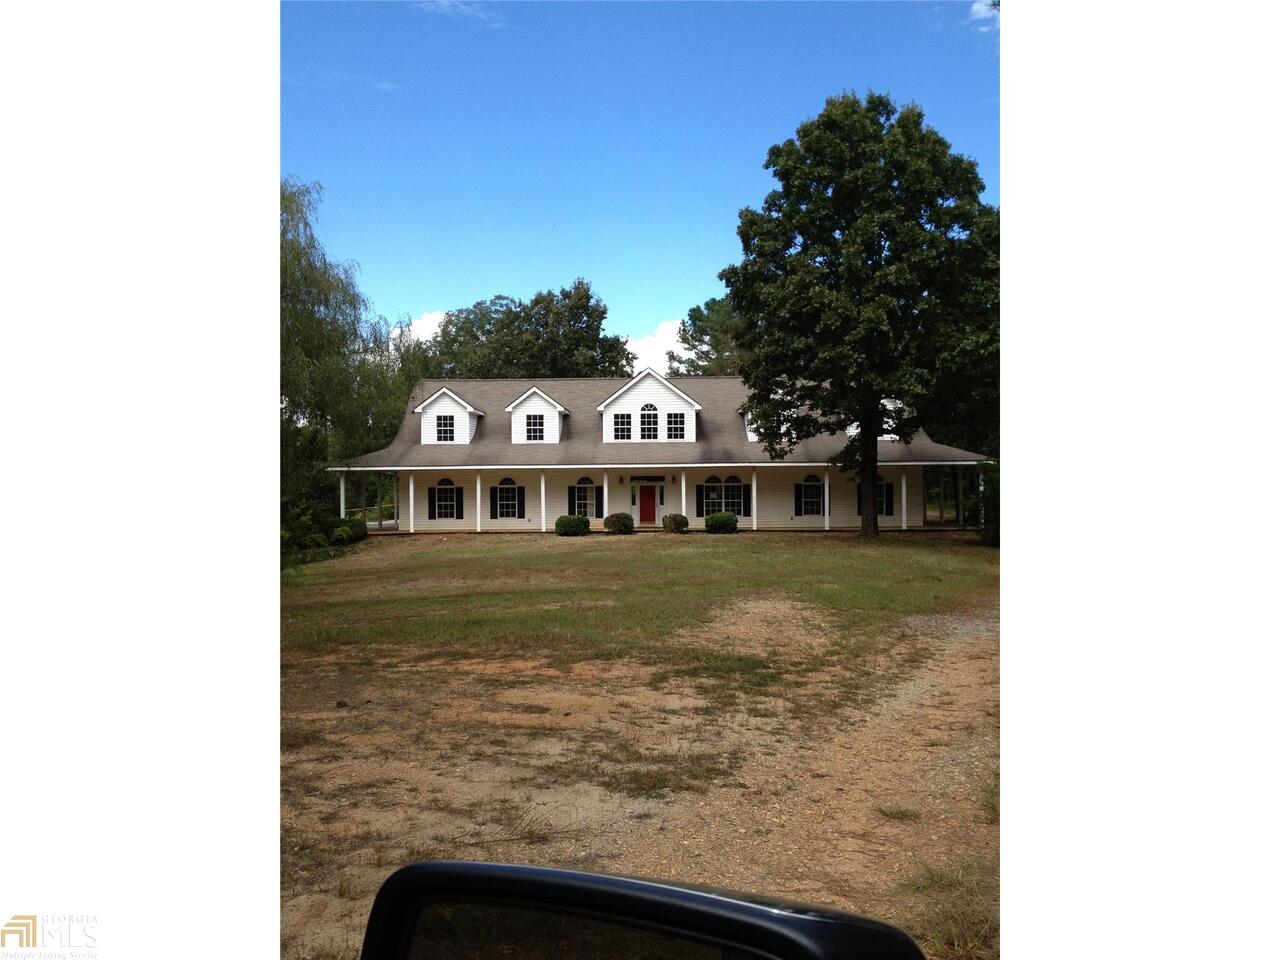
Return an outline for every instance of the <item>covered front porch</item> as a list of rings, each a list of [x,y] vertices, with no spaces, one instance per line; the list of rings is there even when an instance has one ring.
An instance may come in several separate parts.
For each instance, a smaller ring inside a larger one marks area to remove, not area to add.
[[[614,512],[630,513],[637,529],[660,529],[665,515],[678,512],[688,517],[692,531],[703,529],[706,515],[723,510],[737,514],[740,530],[853,530],[861,527],[857,476],[827,465],[783,464],[681,467],[632,466],[548,468],[475,468],[338,469],[338,497],[341,516],[364,519],[370,533],[553,532],[556,518],[570,513],[589,517],[592,530],[603,530],[603,518]],[[880,529],[918,530],[939,526],[978,526],[981,478],[973,465],[881,464],[876,484]]]

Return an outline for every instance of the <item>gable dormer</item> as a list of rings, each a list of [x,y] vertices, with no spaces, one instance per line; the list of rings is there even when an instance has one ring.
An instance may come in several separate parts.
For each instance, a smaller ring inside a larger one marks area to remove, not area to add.
[[[511,414],[511,443],[558,443],[562,432],[563,419],[568,410],[547,394],[534,385],[504,409]]]
[[[697,415],[700,405],[651,368],[646,368],[596,408],[601,415],[604,442],[691,442],[696,440]]]
[[[474,438],[479,418],[485,415],[447,387],[441,387],[414,408],[414,413],[419,414],[421,419],[421,444],[443,443],[468,444]]]

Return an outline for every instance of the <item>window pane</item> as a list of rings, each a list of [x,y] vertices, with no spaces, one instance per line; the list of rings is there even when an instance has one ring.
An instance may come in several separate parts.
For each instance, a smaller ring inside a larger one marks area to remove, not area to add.
[[[723,504],[723,509],[736,515],[741,516],[743,512],[743,488],[741,484],[734,484],[726,483],[723,488],[724,495]]]
[[[437,442],[454,442],[454,417],[451,415],[437,415],[436,422]]]
[[[658,413],[655,411],[642,411],[640,415],[640,436],[642,440],[654,440],[658,439]]]
[[[704,486],[704,513],[709,514],[723,511],[723,487],[719,484],[708,484]]]
[[[668,439],[684,439],[684,413],[669,413],[667,416],[667,435]]]
[[[516,487],[511,485],[498,487],[498,518],[517,518],[517,494]]]
[[[614,436],[615,440],[631,440],[631,423],[630,414],[614,414]]]
[[[814,515],[822,515],[822,487],[820,483],[805,482],[803,486],[803,515],[807,516]]]
[[[452,487],[438,487],[436,491],[436,514],[438,519],[455,519],[455,500],[456,490]]]
[[[580,485],[575,487],[575,514],[582,516],[591,516],[593,511],[593,498],[594,486],[588,486]]]
[[[526,441],[542,441],[544,438],[544,415],[540,414],[530,414],[526,416]]]

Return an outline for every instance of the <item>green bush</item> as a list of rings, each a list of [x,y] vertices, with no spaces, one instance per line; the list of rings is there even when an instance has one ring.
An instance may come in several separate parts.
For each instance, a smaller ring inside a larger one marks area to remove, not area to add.
[[[677,513],[673,513],[664,515],[662,524],[664,531],[674,533],[683,533],[687,532],[689,525],[688,519],[685,515]]]
[[[346,528],[350,534],[348,542],[353,543],[364,540],[368,534],[367,524],[364,520],[353,518],[340,518],[335,516],[322,518],[315,524],[331,543],[338,528]]]
[[[730,512],[717,512],[706,516],[705,525],[707,532],[714,534],[723,534],[736,533],[738,528],[737,516]]]
[[[299,542],[298,546],[303,550],[309,550],[329,547],[329,540],[323,533],[317,532],[313,532],[304,535]]]
[[[583,536],[589,533],[590,527],[590,521],[588,517],[579,515],[561,515],[555,522],[555,532],[557,536]]]
[[[607,534],[630,534],[634,532],[634,522],[632,516],[628,513],[612,513],[603,520],[604,529]]]
[[[349,544],[352,540],[352,532],[349,526],[344,525],[336,528],[330,536],[330,542],[335,545],[343,546]]]

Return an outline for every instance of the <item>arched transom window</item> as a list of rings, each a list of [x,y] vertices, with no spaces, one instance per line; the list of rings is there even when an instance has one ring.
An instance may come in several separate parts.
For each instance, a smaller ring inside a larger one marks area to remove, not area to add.
[[[517,486],[512,478],[507,477],[500,480],[497,488],[498,518],[514,518],[518,517],[517,500]]]
[[[456,519],[456,488],[450,479],[443,478],[436,485],[435,496],[436,518],[441,519]]]
[[[714,475],[707,478],[704,484],[704,511],[706,515],[723,511],[723,483],[720,477]]]
[[[737,476],[731,475],[725,478],[723,486],[723,510],[739,516],[744,515],[743,504],[743,483]]]
[[[596,486],[591,478],[585,476],[579,478],[574,488],[574,514],[581,516],[593,516],[595,512],[595,499],[597,495]]]
[[[640,440],[658,440],[658,413],[656,405],[649,403],[642,405],[640,416]]]

